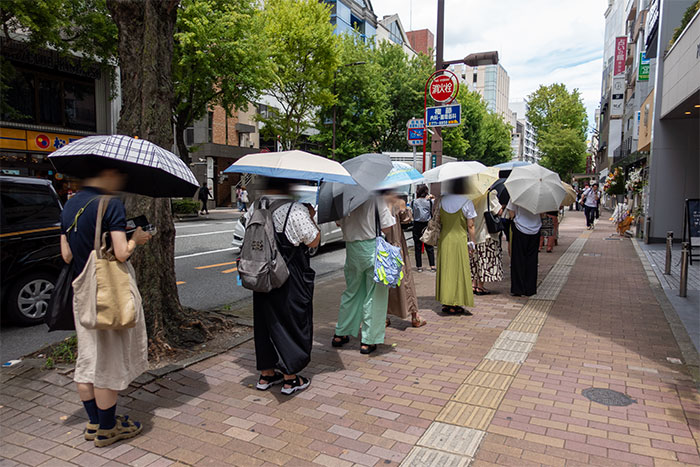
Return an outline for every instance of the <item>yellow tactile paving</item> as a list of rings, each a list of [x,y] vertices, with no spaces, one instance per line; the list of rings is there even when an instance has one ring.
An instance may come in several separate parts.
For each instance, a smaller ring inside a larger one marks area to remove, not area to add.
[[[532,333],[539,333],[543,325],[534,324],[518,322],[513,321],[508,327],[507,329],[513,331],[525,332]]]
[[[473,371],[466,379],[464,384],[466,384],[501,390],[506,390],[514,378],[513,376],[477,371]]]
[[[436,421],[481,430],[485,430],[490,423],[496,410],[452,401],[445,406],[436,419]]]
[[[505,391],[477,386],[469,385],[463,385],[453,397],[453,401],[489,408],[496,409],[499,405],[505,395]]]
[[[486,360],[482,360],[480,364],[475,368],[475,370],[492,373],[495,373],[504,375],[515,376],[521,365],[515,363],[495,361]]]

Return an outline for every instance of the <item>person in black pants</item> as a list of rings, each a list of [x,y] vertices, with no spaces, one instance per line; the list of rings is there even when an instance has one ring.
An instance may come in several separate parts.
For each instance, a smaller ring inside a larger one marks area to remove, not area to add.
[[[211,193],[207,186],[205,181],[200,188],[198,194],[198,198],[201,203],[201,208],[199,214],[209,214],[207,202],[211,197]]]
[[[429,192],[428,187],[424,184],[417,187],[417,197],[413,202],[412,207],[414,220],[412,233],[414,242],[416,265],[418,272],[422,272],[422,250],[424,245],[427,254],[430,267],[432,272],[436,270],[435,266],[434,247],[423,243],[420,239],[432,216],[434,201],[428,198]]]

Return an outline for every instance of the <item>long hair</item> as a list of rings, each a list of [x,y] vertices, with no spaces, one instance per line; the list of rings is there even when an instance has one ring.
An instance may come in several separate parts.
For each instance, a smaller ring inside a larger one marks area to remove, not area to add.
[[[418,198],[422,198],[426,197],[429,193],[429,189],[428,189],[427,185],[423,184],[419,185],[418,184],[416,195]]]

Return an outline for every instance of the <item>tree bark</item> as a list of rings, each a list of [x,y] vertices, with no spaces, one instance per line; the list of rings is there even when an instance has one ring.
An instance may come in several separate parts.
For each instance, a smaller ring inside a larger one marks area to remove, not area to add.
[[[117,128],[119,133],[144,139],[170,150],[173,143],[172,116],[173,88],[171,78],[174,32],[179,0],[107,0],[107,6],[119,30],[119,61],[121,74],[122,108]],[[169,199],[156,199],[139,196],[129,196],[125,205],[131,216],[144,214],[157,227],[157,233],[147,245],[137,248],[131,260],[136,270],[139,288],[142,295],[151,351],[157,354],[173,347],[187,346],[205,341],[206,331],[193,313],[183,308],[179,301],[175,275],[174,252],[175,231]]]

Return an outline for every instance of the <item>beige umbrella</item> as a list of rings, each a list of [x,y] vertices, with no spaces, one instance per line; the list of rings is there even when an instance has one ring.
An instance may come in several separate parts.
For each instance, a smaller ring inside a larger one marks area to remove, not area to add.
[[[538,165],[534,164],[529,166],[515,167],[505,182],[505,186],[511,197],[511,202],[535,214],[558,210],[566,194],[566,190],[562,184],[558,174]]]
[[[480,197],[484,195],[495,181],[498,180],[499,169],[494,167],[489,167],[480,173],[479,173],[466,177],[466,195],[472,200]]]
[[[571,185],[567,183],[562,181],[562,185],[566,192],[566,194],[561,204],[563,206],[568,206],[572,204],[576,201],[577,195],[576,191],[574,189]]]

